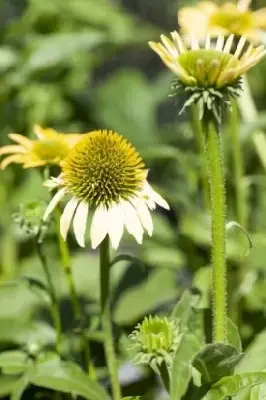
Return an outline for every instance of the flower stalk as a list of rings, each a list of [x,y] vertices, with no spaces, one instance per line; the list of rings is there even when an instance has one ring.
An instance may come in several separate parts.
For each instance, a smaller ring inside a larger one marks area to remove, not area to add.
[[[112,391],[113,400],[121,400],[121,391],[118,376],[118,369],[113,340],[110,307],[110,265],[109,242],[109,238],[110,237],[106,236],[100,245],[100,280],[101,302],[101,308],[102,326],[104,334],[104,345],[107,364],[110,376]]]
[[[225,254],[225,218],[226,206],[223,165],[222,154],[220,143],[220,138],[216,123],[211,114],[206,112],[203,121],[203,128],[206,138],[206,156],[209,174],[209,182],[211,203],[212,223],[212,260],[213,304],[213,342],[227,342],[227,276]]]

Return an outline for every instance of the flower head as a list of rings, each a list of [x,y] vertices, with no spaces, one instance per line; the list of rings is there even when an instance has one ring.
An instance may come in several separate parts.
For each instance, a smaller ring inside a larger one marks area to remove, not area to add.
[[[203,109],[206,105],[208,109],[213,110],[219,122],[222,107],[228,100],[230,96],[236,97],[240,94],[241,88],[241,76],[260,61],[265,56],[266,52],[263,46],[256,47],[249,45],[247,49],[245,48],[246,38],[242,37],[239,41],[236,49],[233,54],[230,53],[235,35],[230,35],[226,40],[222,35],[218,38],[215,48],[211,48],[210,43],[210,36],[207,37],[204,48],[200,48],[197,40],[192,35],[190,47],[188,50],[179,35],[176,31],[172,33],[172,40],[161,34],[162,43],[149,42],[150,47],[158,54],[167,67],[173,71],[178,78],[174,86],[175,90],[183,90],[188,97],[184,107],[188,106],[193,102],[200,102]]]
[[[61,218],[61,233],[65,240],[72,220],[75,235],[80,246],[84,247],[84,239],[89,209],[95,209],[90,230],[92,247],[96,248],[108,233],[113,247],[117,248],[121,239],[124,227],[134,236],[138,243],[142,242],[144,228],[151,236],[153,227],[150,212],[157,204],[167,209],[170,208],[165,200],[151,188],[147,181],[147,171],[141,158],[132,145],[124,138],[118,134],[111,131],[99,130],[84,135],[82,139],[77,143],[62,164],[62,172],[59,177],[49,181],[48,186],[59,189],[47,208],[44,218],[45,220],[48,216],[65,195],[69,194],[71,198],[65,208]]]
[[[154,316],[156,317],[148,316],[150,317],[145,317],[142,323],[137,325],[135,329],[129,337],[132,342],[136,355],[133,360],[134,363],[149,364],[156,371],[164,360],[168,366],[171,365],[172,357],[180,342],[182,335],[180,333],[177,320],[171,320],[165,317]]]
[[[219,5],[212,1],[202,1],[193,7],[185,7],[180,9],[178,13],[178,22],[179,22],[182,34],[194,34],[200,41],[208,35],[215,37],[222,35],[226,36],[232,34],[239,36],[243,35],[251,41],[259,41],[262,30],[266,30],[266,8],[264,8],[254,12],[249,8],[251,0],[239,0],[237,3],[229,2]]]
[[[7,145],[0,148],[0,155],[9,155],[1,162],[0,166],[3,170],[11,163],[23,164],[24,169],[25,168],[37,167],[47,165],[60,165],[61,163],[66,157],[71,147],[83,136],[79,134],[69,134],[59,133],[52,129],[43,129],[38,125],[34,125],[34,132],[39,140],[31,140],[23,135],[12,133],[8,136],[17,144],[13,145]]]

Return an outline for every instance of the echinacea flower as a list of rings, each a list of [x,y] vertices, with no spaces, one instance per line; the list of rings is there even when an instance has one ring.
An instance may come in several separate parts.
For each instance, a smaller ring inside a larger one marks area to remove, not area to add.
[[[33,130],[39,140],[32,140],[20,134],[10,133],[9,136],[16,144],[12,145],[7,145],[0,148],[0,155],[8,155],[0,164],[0,169],[5,169],[9,164],[13,163],[22,164],[24,168],[38,167],[48,165],[59,165],[65,158],[71,148],[83,136],[79,134],[69,134],[59,133],[53,129],[42,129],[39,125],[35,125]]]
[[[189,49],[176,31],[171,33],[172,40],[161,34],[161,39],[162,43],[149,42],[150,47],[157,53],[168,68],[174,72],[177,78],[174,88],[178,91],[182,90],[188,98],[184,105],[183,109],[194,102],[199,102],[202,110],[206,107],[214,112],[218,121],[220,120],[223,105],[230,102],[230,96],[236,97],[240,95],[241,89],[241,76],[260,61],[264,57],[266,53],[264,46],[254,47],[252,44],[245,48],[246,38],[242,37],[239,41],[234,54],[230,53],[234,39],[234,35],[230,35],[226,40],[222,35],[217,40],[215,48],[211,48],[209,35],[206,39],[204,48],[200,48],[198,41],[192,35]]]
[[[174,319],[169,319],[165,317],[153,316],[149,316],[144,318],[143,322],[137,325],[134,331],[128,336],[132,343],[132,347],[135,351],[136,354],[133,360],[133,363],[138,364],[149,364],[155,371],[159,373],[159,368],[164,361],[169,368],[172,362],[173,356],[179,345],[182,335],[179,328],[178,320]]]
[[[222,35],[227,36],[234,33],[237,36],[246,36],[251,42],[256,42],[260,41],[262,32],[266,29],[266,7],[253,12],[249,7],[252,0],[239,0],[237,3],[229,2],[219,5],[212,1],[201,1],[194,6],[181,8],[178,13],[178,20],[182,34],[194,34],[200,41],[208,35],[215,37]]]
[[[87,223],[88,211],[94,210],[90,232],[92,248],[96,248],[108,234],[110,236],[112,247],[116,249],[120,242],[124,228],[133,235],[138,243],[142,243],[144,229],[152,236],[153,224],[149,210],[154,210],[157,204],[164,208],[169,209],[167,202],[157,193],[153,190],[147,181],[147,171],[141,158],[132,145],[124,138],[118,134],[111,131],[99,130],[84,135],[82,139],[76,144],[62,164],[62,172],[59,177],[48,181],[47,185],[58,190],[48,206],[44,216],[45,221],[64,196],[70,195],[71,199],[67,203],[61,217],[61,234],[65,240],[72,220],[75,236],[80,246],[85,247],[85,234]]]

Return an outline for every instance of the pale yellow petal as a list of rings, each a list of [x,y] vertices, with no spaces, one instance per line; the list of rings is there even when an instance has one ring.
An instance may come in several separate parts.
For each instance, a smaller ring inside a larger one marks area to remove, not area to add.
[[[256,28],[258,28],[264,30],[266,29],[266,7],[261,9],[260,9],[257,11],[253,12],[253,22]]]
[[[14,133],[10,133],[9,135],[8,133],[9,138],[10,138],[14,141],[20,144],[26,148],[29,149],[32,147],[32,141],[26,137],[22,135]]]
[[[74,213],[78,204],[78,200],[76,198],[72,198],[66,205],[60,219],[60,230],[62,237],[63,237],[65,241],[66,239]]]
[[[9,164],[14,163],[23,163],[23,156],[22,156],[19,154],[15,154],[7,157],[0,163],[0,167],[3,171]]]
[[[25,148],[25,147],[18,145],[7,145],[0,148],[0,155],[16,153],[25,153],[27,152]]]
[[[85,235],[86,231],[88,214],[89,208],[88,203],[84,201],[80,202],[76,210],[76,211],[73,222],[74,233],[77,241],[78,243],[81,247],[85,247]]]

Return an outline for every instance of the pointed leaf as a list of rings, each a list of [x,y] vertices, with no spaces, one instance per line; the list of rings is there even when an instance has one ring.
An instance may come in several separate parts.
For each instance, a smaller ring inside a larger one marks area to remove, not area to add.
[[[70,393],[81,396],[89,400],[107,400],[108,396],[102,387],[96,382],[88,378],[88,376],[76,365],[72,363],[68,363],[58,360],[52,360],[44,363],[37,364],[34,374],[31,381],[34,385],[66,393]]]
[[[238,352],[236,348],[230,345],[222,343],[216,343],[212,344],[209,344],[204,347],[196,357],[194,360],[193,365],[202,375],[205,382],[215,382],[222,378],[222,377],[231,375],[234,371],[235,367],[241,358],[242,354]]]

